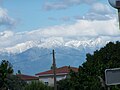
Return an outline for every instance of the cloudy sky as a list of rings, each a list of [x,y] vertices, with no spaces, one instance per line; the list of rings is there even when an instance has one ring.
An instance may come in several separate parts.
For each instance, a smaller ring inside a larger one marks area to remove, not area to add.
[[[78,37],[95,37],[104,36],[115,37],[119,37],[120,33],[118,26],[117,15],[117,10],[116,10],[109,5],[108,0],[0,0],[0,40],[4,43],[0,44],[1,47],[13,46],[19,42],[20,43],[31,40],[35,40],[39,38],[54,37],[63,37],[61,38],[69,37],[73,37],[71,38]]]
[[[56,25],[60,26],[63,25],[72,25],[76,23],[80,20],[95,20],[100,21],[104,20],[109,20],[114,18],[113,15],[117,13],[116,12],[113,8],[112,9],[109,5],[107,0],[11,0],[0,0],[0,21],[1,31],[7,30],[13,30],[18,32],[36,30],[34,29],[44,28],[53,27]]]

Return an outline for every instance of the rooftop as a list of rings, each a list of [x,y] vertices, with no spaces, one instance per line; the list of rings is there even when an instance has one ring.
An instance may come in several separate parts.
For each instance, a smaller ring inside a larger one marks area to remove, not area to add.
[[[30,80],[39,80],[39,78],[34,76],[31,76],[22,74],[18,74],[15,76],[17,76],[23,80],[27,81]]]
[[[71,69],[76,72],[78,71],[78,68],[75,67],[63,66],[64,67],[56,68],[56,75],[64,74],[68,74],[70,72],[70,68]],[[40,76],[49,75],[53,75],[53,70],[50,70],[46,71],[35,74],[36,76]]]

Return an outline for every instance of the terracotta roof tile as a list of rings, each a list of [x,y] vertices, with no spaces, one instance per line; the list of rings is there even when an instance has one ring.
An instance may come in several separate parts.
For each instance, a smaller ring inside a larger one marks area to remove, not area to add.
[[[34,76],[32,76],[26,75],[20,74],[15,75],[19,77],[23,80],[39,80],[39,78]]]
[[[71,68],[69,69],[70,68],[68,66],[64,66],[56,69],[56,74],[60,74],[67,73],[67,75],[70,71],[70,70],[71,69],[76,72],[78,71],[78,68],[74,67],[70,67]],[[41,72],[34,75],[40,76],[45,75],[49,75],[53,74],[53,70],[47,70],[49,71]]]

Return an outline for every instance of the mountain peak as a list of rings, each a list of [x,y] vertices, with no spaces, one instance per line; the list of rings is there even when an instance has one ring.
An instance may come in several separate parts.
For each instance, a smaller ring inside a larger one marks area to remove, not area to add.
[[[36,47],[42,48],[46,48],[50,49],[48,48],[63,47],[69,47],[78,49],[82,48],[86,49],[84,48],[92,48],[90,47],[94,48],[99,46],[100,47],[105,45],[108,41],[101,40],[103,39],[99,37],[100,38],[93,39],[79,40],[65,40],[62,38],[55,38],[43,39],[39,41],[29,41],[22,43],[18,43],[17,45],[10,47],[0,49],[1,52],[16,53],[21,53],[31,48]]]

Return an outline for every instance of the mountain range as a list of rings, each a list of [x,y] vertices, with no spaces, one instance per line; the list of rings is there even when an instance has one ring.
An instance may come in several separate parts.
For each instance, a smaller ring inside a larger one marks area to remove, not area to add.
[[[68,39],[64,40],[61,38],[57,38],[43,39],[35,41],[27,41],[23,43],[20,43],[14,46],[5,48],[1,48],[0,51],[0,60],[4,60],[3,59],[10,61],[10,62],[13,66],[15,74],[18,71],[16,70],[21,70],[21,72],[25,74],[29,74],[33,75],[39,72],[50,69],[50,68],[52,65],[52,52],[53,48],[55,50],[55,54],[56,62],[57,67],[68,65],[77,67],[83,63],[84,62],[85,62],[86,57],[86,53],[90,53],[92,54],[95,50],[99,49],[104,46],[109,42],[110,42],[109,40],[105,40],[99,37],[98,38],[88,39],[81,40],[77,39]]]

